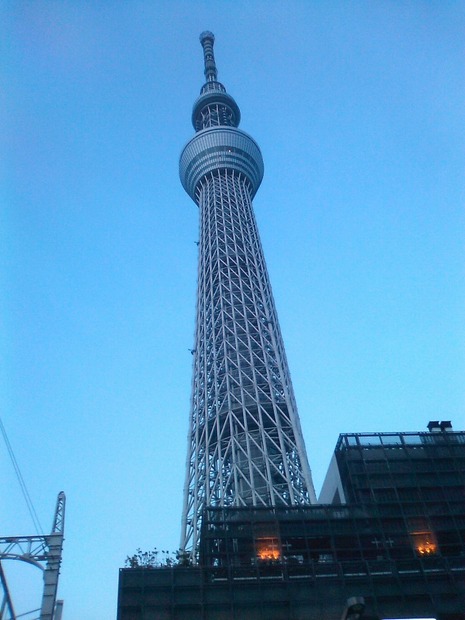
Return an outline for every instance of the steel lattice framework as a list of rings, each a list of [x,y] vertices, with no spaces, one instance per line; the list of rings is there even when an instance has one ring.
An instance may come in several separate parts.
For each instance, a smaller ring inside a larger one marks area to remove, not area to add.
[[[3,595],[0,604],[0,620],[16,620],[13,604],[1,562],[7,560],[19,560],[33,565],[42,570],[44,583],[41,607],[35,611],[40,611],[40,620],[60,620],[63,601],[56,601],[59,575],[61,563],[64,534],[66,496],[63,491],[58,494],[51,533],[47,535],[42,534],[27,536],[0,537],[0,584]],[[20,615],[29,615],[30,612]]]
[[[206,82],[194,106],[192,120],[197,133],[184,149],[180,159],[180,177],[184,188],[200,208],[200,226],[198,288],[192,395],[181,545],[196,560],[203,511],[208,506],[248,506],[305,505],[316,501],[282,339],[263,253],[251,202],[263,178],[263,162],[260,149],[252,138],[238,128],[241,113],[235,101],[218,81],[213,51],[214,35],[205,31],[200,37],[204,52]]]

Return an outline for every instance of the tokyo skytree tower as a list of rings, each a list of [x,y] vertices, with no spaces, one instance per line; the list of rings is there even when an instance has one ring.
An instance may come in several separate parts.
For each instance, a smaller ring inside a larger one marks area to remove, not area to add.
[[[205,31],[199,36],[203,49],[206,81],[193,107],[192,120],[196,133],[183,149],[180,159],[180,179],[185,190],[200,208],[200,227],[197,304],[192,393],[184,499],[181,547],[190,553],[195,562],[203,510],[209,506],[281,506],[306,505],[316,500],[275,306],[251,202],[260,185],[263,175],[263,161],[259,147],[251,137],[237,128],[240,121],[240,108],[218,80],[213,51],[214,35]]]

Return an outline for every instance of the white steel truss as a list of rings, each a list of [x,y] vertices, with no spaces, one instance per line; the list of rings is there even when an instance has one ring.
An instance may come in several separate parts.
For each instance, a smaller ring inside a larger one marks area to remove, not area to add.
[[[204,50],[207,81],[194,108],[193,122],[198,132],[185,148],[181,156],[180,168],[182,184],[200,208],[200,230],[197,309],[192,393],[181,546],[196,560],[203,511],[208,506],[249,506],[304,505],[316,501],[280,330],[252,205],[252,199],[261,181],[263,170],[260,150],[252,139],[236,128],[240,117],[237,105],[216,80],[213,55],[213,35],[204,32],[200,37]],[[225,125],[217,125],[220,117],[224,120]],[[217,114],[220,107],[230,109]]]

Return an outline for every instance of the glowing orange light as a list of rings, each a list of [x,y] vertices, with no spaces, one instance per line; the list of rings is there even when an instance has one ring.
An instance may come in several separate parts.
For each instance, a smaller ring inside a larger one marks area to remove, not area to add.
[[[260,560],[267,560],[271,561],[280,559],[281,555],[278,545],[278,540],[275,538],[263,538],[261,539],[257,539],[257,555]]]
[[[267,548],[263,548],[258,550],[258,557],[263,560],[275,560],[279,559],[280,555],[278,550],[276,549]]]
[[[436,549],[437,549],[436,545],[427,540],[422,546],[421,544],[417,546],[417,551],[422,555],[427,555],[436,553]]]
[[[437,544],[434,536],[432,532],[413,532],[412,535],[414,542],[414,546],[418,554],[422,556],[434,555],[437,551]]]

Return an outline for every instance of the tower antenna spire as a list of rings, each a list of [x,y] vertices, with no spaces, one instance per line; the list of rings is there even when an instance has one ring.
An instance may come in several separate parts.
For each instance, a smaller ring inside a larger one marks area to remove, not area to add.
[[[217,70],[214,56],[213,47],[215,38],[213,33],[209,31],[205,31],[200,34],[200,41],[203,48],[204,56],[204,72],[207,82],[213,82],[217,81]]]

